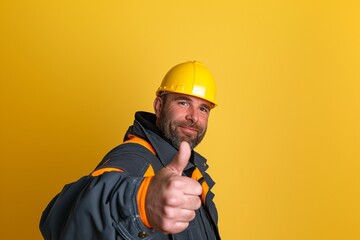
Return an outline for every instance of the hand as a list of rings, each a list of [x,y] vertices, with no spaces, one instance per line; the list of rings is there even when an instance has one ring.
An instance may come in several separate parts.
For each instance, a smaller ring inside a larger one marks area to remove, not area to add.
[[[181,142],[178,153],[169,164],[159,171],[156,174],[151,181],[147,191],[145,208],[150,225],[155,229],[165,233],[169,233],[173,234],[178,233],[186,229],[191,221],[195,218],[195,210],[199,209],[201,205],[200,195],[202,191],[201,185],[195,180],[181,175],[190,159],[191,153],[191,148],[187,142]]]

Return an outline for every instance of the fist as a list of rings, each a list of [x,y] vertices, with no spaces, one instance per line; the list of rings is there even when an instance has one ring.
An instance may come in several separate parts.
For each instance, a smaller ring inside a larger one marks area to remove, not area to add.
[[[174,234],[178,233],[186,229],[191,221],[195,218],[195,211],[200,208],[201,204],[200,196],[202,191],[201,185],[195,180],[185,176],[182,176],[182,173],[189,161],[191,154],[191,148],[187,142],[181,142],[178,153],[167,166],[160,170],[152,179],[148,188],[145,203],[145,208],[148,220],[153,228],[162,232]]]

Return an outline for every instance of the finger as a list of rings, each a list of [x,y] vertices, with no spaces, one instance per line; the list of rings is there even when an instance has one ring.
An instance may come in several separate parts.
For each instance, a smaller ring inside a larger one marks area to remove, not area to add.
[[[175,234],[179,233],[183,231],[189,226],[189,222],[175,222],[171,228],[172,229],[170,229],[166,231],[165,232],[173,234]]]
[[[170,221],[177,222],[175,221],[184,222],[192,221],[195,216],[195,210],[186,209],[180,208],[166,207],[164,210],[163,219],[166,219]]]
[[[192,210],[182,209],[179,213],[176,219],[177,222],[188,222],[192,221],[195,217],[196,215],[194,210]]]
[[[182,183],[182,190],[183,194],[188,195],[192,195],[197,196],[201,195],[202,191],[202,187],[201,187],[200,183],[195,180],[191,178],[186,177],[182,177],[181,179]]]
[[[185,196],[185,200],[183,202],[180,207],[185,210],[191,210],[193,211],[199,209],[201,206],[201,200],[199,196]]]
[[[181,176],[183,171],[187,165],[189,161],[191,154],[191,150],[190,145],[186,142],[184,141],[180,143],[178,154],[177,154],[173,159],[167,166],[169,168],[173,171],[178,175]]]

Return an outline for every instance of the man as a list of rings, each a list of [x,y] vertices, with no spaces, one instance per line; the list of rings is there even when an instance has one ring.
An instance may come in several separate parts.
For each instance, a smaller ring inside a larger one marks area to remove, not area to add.
[[[109,152],[92,173],[65,187],[49,204],[42,216],[40,223],[40,229],[45,239],[181,239],[185,240],[220,239],[217,226],[217,210],[212,200],[215,195],[209,190],[215,185],[209,175],[205,172],[208,167],[204,158],[193,150],[201,141],[206,133],[209,114],[211,109],[216,106],[215,91],[215,81],[206,67],[198,62],[194,61],[180,64],[172,68],[166,75],[157,91],[154,106],[155,114],[144,112],[136,112],[134,124],[127,131],[123,143]]]

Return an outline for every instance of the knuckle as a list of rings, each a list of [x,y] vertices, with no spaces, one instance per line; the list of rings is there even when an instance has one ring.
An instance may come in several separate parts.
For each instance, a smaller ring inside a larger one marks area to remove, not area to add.
[[[170,188],[178,189],[182,187],[183,185],[183,183],[181,177],[175,176],[174,177],[170,179],[168,186]]]
[[[177,198],[176,194],[170,194],[165,200],[165,205],[168,206],[178,206],[182,204],[182,200],[178,197]]]
[[[169,207],[164,207],[163,212],[165,218],[168,219],[173,219],[175,214],[174,213],[173,208]]]

